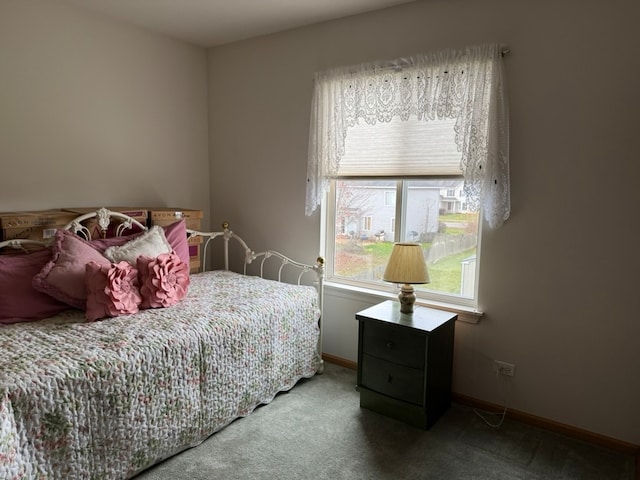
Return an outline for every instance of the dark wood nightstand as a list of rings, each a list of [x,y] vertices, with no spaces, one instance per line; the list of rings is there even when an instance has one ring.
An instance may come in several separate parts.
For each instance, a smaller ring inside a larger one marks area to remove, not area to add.
[[[457,315],[449,312],[418,306],[412,314],[402,314],[398,301],[385,301],[355,314],[359,328],[357,386],[360,393],[360,406],[397,419],[424,429],[429,429],[449,406],[451,401],[452,370],[455,322]]]

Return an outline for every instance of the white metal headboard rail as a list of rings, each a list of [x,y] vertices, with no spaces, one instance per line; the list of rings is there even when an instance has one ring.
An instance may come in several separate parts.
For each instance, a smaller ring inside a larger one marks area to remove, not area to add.
[[[221,232],[204,232],[187,229],[188,238],[199,236],[205,239],[202,248],[202,266],[203,272],[207,267],[207,252],[211,241],[218,237],[222,237],[224,241],[224,269],[229,271],[229,241],[234,238],[241,246],[244,252],[243,269],[243,274],[248,275],[248,265],[260,258],[259,276],[265,279],[265,265],[268,259],[273,258],[280,262],[277,272],[277,281],[283,282],[282,275],[286,267],[291,267],[300,270],[297,276],[297,284],[300,285],[303,277],[306,273],[313,272],[316,276],[315,286],[318,293],[318,304],[321,314],[319,325],[320,331],[318,343],[318,354],[322,356],[322,345],[323,329],[321,324],[323,311],[324,281],[324,257],[317,257],[315,265],[307,264],[293,260],[278,251],[272,250],[256,253],[248,247],[245,241],[230,230],[228,222],[223,222]],[[318,372],[323,373],[324,364],[322,360]]]
[[[50,245],[50,242],[44,241],[33,240],[25,239],[13,239],[0,242],[0,248],[13,248],[17,250],[21,250],[29,254],[29,251],[23,245],[31,245],[43,247],[46,247]]]
[[[119,212],[112,211],[105,208],[100,208],[99,210],[82,215],[74,219],[66,225],[63,229],[69,230],[78,235],[90,241],[92,236],[89,230],[82,222],[92,218],[97,217],[98,226],[104,238],[113,219],[119,219],[120,223],[115,228],[115,236],[124,236],[126,230],[130,230],[134,224],[144,231],[148,229],[147,227],[135,219]]]
[[[275,250],[268,250],[263,252],[257,253],[250,249],[244,240],[230,230],[228,221],[222,223],[223,232],[203,232],[189,229],[187,230],[188,238],[199,236],[206,239],[202,249],[202,258],[203,268],[206,268],[206,263],[208,247],[210,242],[217,237],[222,236],[224,240],[224,266],[225,270],[229,270],[229,241],[234,238],[242,247],[244,251],[244,256],[243,273],[247,275],[247,269],[248,265],[258,258],[263,257],[260,264],[260,276],[264,277],[264,266],[267,259],[271,257],[277,257],[281,262],[278,272],[278,281],[282,281],[282,273],[287,264],[301,270],[296,283],[300,284],[301,280],[305,273],[309,272],[313,272],[319,277],[324,277],[324,260],[321,256],[316,259],[316,265],[305,264],[294,260]]]

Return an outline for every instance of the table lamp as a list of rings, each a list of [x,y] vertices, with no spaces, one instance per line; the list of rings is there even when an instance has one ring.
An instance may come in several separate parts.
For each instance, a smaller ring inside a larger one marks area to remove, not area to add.
[[[401,290],[398,296],[400,303],[400,311],[403,313],[413,313],[414,305],[416,297],[412,284],[422,284],[429,283],[430,280],[423,252],[422,245],[418,243],[394,243],[390,258],[383,276],[383,281],[402,285]]]

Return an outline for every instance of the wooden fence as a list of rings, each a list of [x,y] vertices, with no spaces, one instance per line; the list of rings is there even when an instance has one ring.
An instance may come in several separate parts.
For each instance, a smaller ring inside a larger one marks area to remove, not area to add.
[[[445,257],[459,253],[476,247],[477,241],[476,235],[466,234],[465,235],[447,236],[443,235],[439,235],[435,237],[432,244],[425,252],[425,258],[428,263],[437,263],[437,261]]]

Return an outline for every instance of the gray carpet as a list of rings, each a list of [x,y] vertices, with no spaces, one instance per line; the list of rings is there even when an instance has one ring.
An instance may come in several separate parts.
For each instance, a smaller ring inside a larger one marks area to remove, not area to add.
[[[355,390],[356,372],[327,362],[324,375],[301,381],[289,392],[278,395],[271,404],[258,408],[250,416],[236,421],[201,444],[161,463],[137,476],[135,480],[304,479],[332,480],[341,479],[443,479],[486,479],[631,480],[635,478],[635,462],[633,457],[625,455],[507,419],[499,429],[490,428],[468,407],[454,404],[429,431],[423,431],[360,408],[358,394]]]

